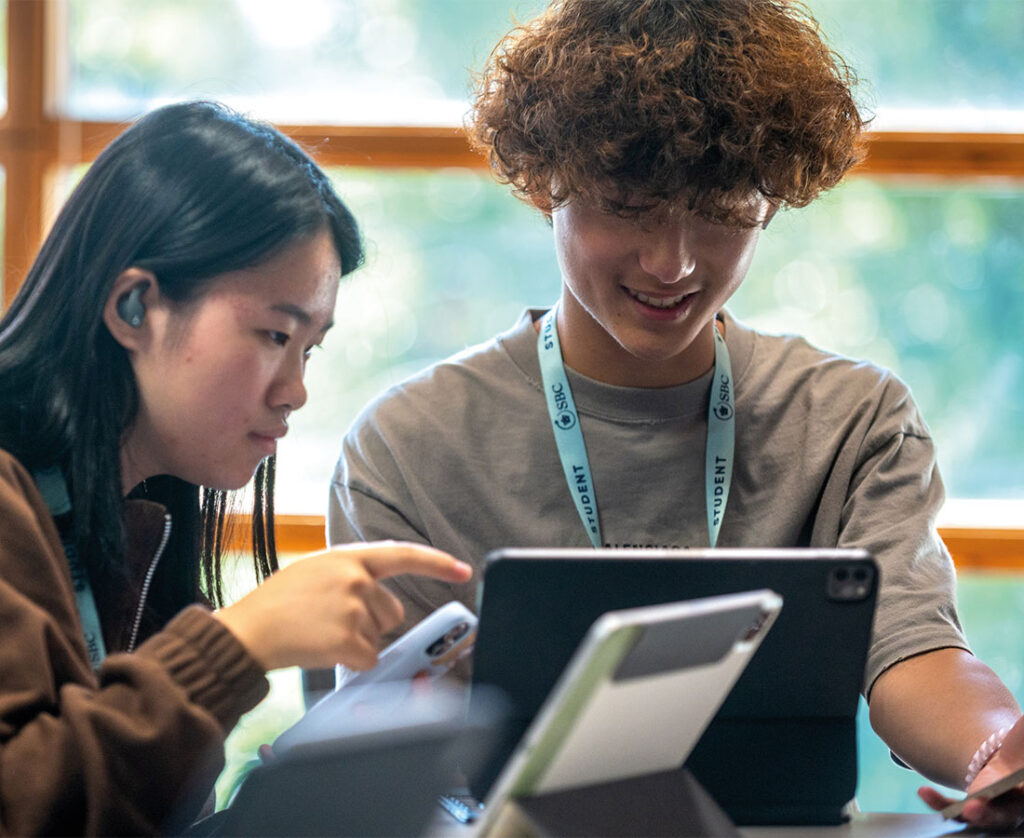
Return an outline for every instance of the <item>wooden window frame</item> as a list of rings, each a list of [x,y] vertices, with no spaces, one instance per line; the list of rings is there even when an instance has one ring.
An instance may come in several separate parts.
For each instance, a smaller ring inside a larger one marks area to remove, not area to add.
[[[0,164],[6,173],[3,288],[2,309],[9,305],[36,253],[53,213],[53,188],[60,171],[90,161],[126,127],[120,122],[62,120],[52,114],[49,105],[61,68],[50,48],[64,24],[64,4],[43,0],[8,0],[8,110],[0,120]],[[974,180],[992,178],[1024,180],[1024,134],[933,132],[870,132],[867,137],[867,156],[852,174],[888,178],[923,176],[948,180]],[[282,130],[308,148],[314,148],[318,162],[326,166],[354,165],[377,168],[485,168],[485,160],[470,149],[462,130],[452,127],[407,127],[279,125]],[[1007,529],[948,527],[939,530],[960,569],[1024,572],[1024,526]],[[282,515],[278,516],[277,545],[283,553],[306,552],[324,547],[324,520],[322,516]]]

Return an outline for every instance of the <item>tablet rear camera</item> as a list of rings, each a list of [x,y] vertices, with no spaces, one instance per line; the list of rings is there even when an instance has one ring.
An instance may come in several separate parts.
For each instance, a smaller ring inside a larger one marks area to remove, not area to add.
[[[828,581],[828,596],[830,600],[855,602],[864,600],[869,596],[872,590],[874,572],[870,567],[862,565],[840,566],[832,569]]]

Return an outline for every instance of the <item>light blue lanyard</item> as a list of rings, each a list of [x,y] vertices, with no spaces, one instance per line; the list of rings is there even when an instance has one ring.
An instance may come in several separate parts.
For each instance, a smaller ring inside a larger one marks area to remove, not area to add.
[[[72,534],[61,534],[62,544],[68,564],[75,592],[77,607],[82,625],[85,642],[93,669],[98,669],[106,655],[101,625],[87,570],[81,561]],[[50,513],[55,519],[71,511],[72,507],[63,475],[58,466],[33,472],[38,490],[46,502]]]
[[[547,312],[542,319],[538,339],[538,352],[543,386],[557,446],[567,483],[581,520],[594,547],[600,547],[602,543],[598,508],[586,448],[569,382],[565,372],[556,323],[557,305]],[[706,506],[710,546],[716,545],[729,494],[733,465],[735,433],[733,387],[730,358],[725,340],[715,327],[715,362],[708,414],[708,434],[705,456]]]

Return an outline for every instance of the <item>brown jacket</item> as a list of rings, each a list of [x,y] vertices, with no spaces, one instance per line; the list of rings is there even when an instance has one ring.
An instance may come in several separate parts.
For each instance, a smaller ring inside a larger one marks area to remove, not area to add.
[[[189,607],[129,654],[117,653],[130,633],[135,609],[103,619],[109,654],[97,674],[90,667],[67,564],[54,522],[28,471],[0,448],[0,834],[154,834],[164,827],[171,812],[179,815],[182,797],[210,787],[223,763],[223,740],[238,719],[265,695],[268,687],[264,672],[229,631],[203,607]],[[144,574],[164,525],[164,508],[147,501],[128,502],[129,564],[135,576]],[[205,796],[200,791],[195,809]]]

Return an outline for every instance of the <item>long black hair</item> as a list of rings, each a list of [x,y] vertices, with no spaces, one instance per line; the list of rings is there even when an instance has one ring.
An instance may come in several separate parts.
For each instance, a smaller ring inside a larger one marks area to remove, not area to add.
[[[130,266],[150,271],[157,277],[161,293],[180,303],[196,297],[213,276],[261,264],[298,239],[326,229],[332,235],[344,275],[360,265],[364,253],[357,224],[320,169],[301,148],[271,126],[250,120],[214,102],[190,102],[166,106],[141,118],[102,152],[66,202],[26,279],[0,323],[0,444],[30,469],[59,465],[67,480],[74,510],[74,540],[101,598],[124,574],[123,502],[119,448],[138,408],[138,391],[127,353],[107,330],[101,315],[116,278]],[[164,503],[173,517],[173,534],[153,583],[152,605],[164,620],[204,592],[214,604],[223,604],[221,569],[227,492],[198,487],[173,476],[147,480],[134,494]],[[270,457],[256,472],[253,517],[253,552],[258,580],[277,568],[273,534],[273,461]]]

